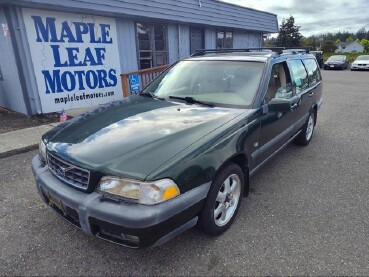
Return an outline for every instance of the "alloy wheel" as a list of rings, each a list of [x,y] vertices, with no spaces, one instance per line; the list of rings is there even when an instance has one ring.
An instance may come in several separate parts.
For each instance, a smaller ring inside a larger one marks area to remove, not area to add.
[[[233,174],[226,178],[218,193],[215,203],[214,214],[214,221],[217,226],[223,226],[227,224],[232,218],[237,208],[241,192],[241,181],[238,175]]]

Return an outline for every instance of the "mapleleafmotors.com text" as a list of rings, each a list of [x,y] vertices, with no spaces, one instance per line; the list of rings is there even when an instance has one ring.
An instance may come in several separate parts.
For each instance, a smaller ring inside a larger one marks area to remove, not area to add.
[[[77,95],[75,94],[62,97],[58,97],[54,98],[55,102],[55,104],[59,104],[62,103],[66,104],[69,102],[73,102],[77,101],[88,100],[98,98],[110,97],[114,96],[114,91],[110,91],[112,92],[99,93],[95,93],[87,94],[84,93],[80,95]]]

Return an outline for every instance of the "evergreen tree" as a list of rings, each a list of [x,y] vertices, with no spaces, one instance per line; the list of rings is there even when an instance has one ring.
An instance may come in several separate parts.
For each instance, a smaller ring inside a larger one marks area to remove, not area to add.
[[[356,34],[357,39],[361,40],[364,39],[365,39],[367,32],[366,34],[366,30],[364,26],[363,28],[359,29]]]
[[[284,18],[282,21],[282,25],[281,23],[279,34],[276,40],[276,46],[285,47],[298,47],[301,45],[300,42],[302,36],[299,31],[300,26],[295,26],[295,20],[293,16],[290,16],[290,18],[286,20]]]
[[[337,47],[334,42],[335,41],[329,40],[328,40],[324,42],[321,48],[322,51],[328,53],[333,53],[337,48]]]

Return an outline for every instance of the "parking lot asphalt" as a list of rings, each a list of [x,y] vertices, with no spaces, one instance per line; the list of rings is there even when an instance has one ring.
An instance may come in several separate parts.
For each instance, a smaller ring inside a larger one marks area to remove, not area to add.
[[[243,202],[233,226],[220,237],[208,237],[195,228],[160,247],[152,249],[132,250],[85,235],[79,230],[62,219],[42,202],[36,192],[30,165],[36,150],[0,160],[0,275],[213,275],[369,275],[369,154],[369,72],[352,72],[346,71],[323,71],[324,85],[324,103],[318,115],[318,122],[312,142],[308,147],[299,147],[291,144],[258,172],[251,180],[251,194]]]

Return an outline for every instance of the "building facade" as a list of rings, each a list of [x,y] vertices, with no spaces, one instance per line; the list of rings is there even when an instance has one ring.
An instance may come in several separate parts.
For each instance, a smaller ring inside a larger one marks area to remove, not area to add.
[[[355,41],[351,42],[342,42],[337,44],[338,49],[335,50],[335,53],[359,53],[364,52],[364,46],[359,43]]]
[[[172,63],[191,54],[197,49],[262,47],[263,34],[278,32],[277,16],[273,14],[242,7],[215,0],[107,0],[103,1],[87,0],[1,0],[0,5],[0,19],[3,31],[0,35],[0,106],[22,113],[31,115],[92,106],[123,98],[121,87],[120,74]]]

